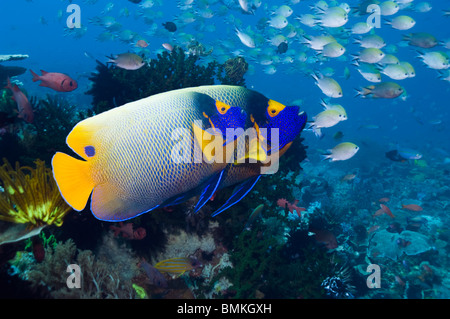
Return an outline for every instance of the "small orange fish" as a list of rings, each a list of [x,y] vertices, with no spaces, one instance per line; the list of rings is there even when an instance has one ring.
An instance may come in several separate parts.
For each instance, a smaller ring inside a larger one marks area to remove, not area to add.
[[[8,89],[13,93],[12,99],[17,102],[18,112],[18,117],[24,120],[29,123],[33,123],[34,115],[31,104],[26,96],[19,88],[16,84],[13,85],[8,76],[7,81],[7,85],[4,87]]]
[[[381,203],[385,203],[389,201],[391,199],[387,197],[382,197],[384,198],[380,198],[378,201]]]
[[[378,225],[373,225],[373,226],[369,228],[368,233],[369,234],[379,229],[381,227]]]
[[[429,265],[425,264],[422,264],[422,268],[424,269],[427,274],[433,274],[433,270],[431,269]]]
[[[385,213],[392,218],[396,218],[395,217],[392,213],[390,209],[385,205],[384,204],[380,204],[380,206],[384,213]]]
[[[337,241],[335,235],[330,231],[324,229],[322,230],[312,230],[314,234],[315,240],[320,243],[324,244],[327,249],[333,249],[338,247]]]
[[[395,280],[400,286],[405,287],[406,284],[405,283],[397,274],[395,277]]]
[[[138,40],[135,45],[137,47],[144,48],[148,47],[149,44],[146,41],[141,39],[142,40]]]
[[[406,240],[402,238],[398,238],[400,239],[397,239],[397,245],[404,248],[410,245],[411,243],[411,242]]]
[[[163,43],[162,46],[167,50],[171,52],[174,49],[172,45],[168,43]]]
[[[372,216],[372,217],[376,217],[381,215],[385,213],[384,212],[382,209],[378,209]]]
[[[348,174],[344,176],[339,180],[342,182],[346,181],[350,181],[356,178],[356,174]]]
[[[424,209],[420,206],[415,204],[411,204],[405,205],[402,204],[402,209],[404,209],[417,212],[421,211]]]

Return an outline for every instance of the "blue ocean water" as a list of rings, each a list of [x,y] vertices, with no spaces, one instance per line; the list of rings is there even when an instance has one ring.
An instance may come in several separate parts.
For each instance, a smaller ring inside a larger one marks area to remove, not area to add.
[[[355,23],[367,21],[367,15],[358,16],[353,9],[348,14],[348,22],[340,28],[321,26],[310,27],[301,23],[298,17],[304,14],[322,15],[321,9],[313,9],[325,1],[246,1],[210,0],[196,1],[106,1],[102,0],[58,1],[1,1],[0,18],[3,32],[0,54],[28,54],[28,59],[2,62],[1,66],[20,66],[28,70],[15,78],[30,98],[45,99],[48,93],[65,99],[82,111],[90,109],[93,97],[86,93],[92,86],[90,78],[97,65],[95,58],[106,64],[110,55],[133,52],[143,55],[147,60],[157,59],[157,54],[164,52],[163,43],[181,46],[187,52],[186,39],[195,39],[213,52],[199,59],[199,64],[214,60],[224,61],[242,55],[250,66],[245,76],[245,86],[285,105],[300,104],[300,109],[306,112],[310,121],[323,110],[321,99],[340,104],[345,108],[348,119],[330,127],[322,128],[323,136],[319,140],[312,131],[305,130],[301,133],[307,156],[300,164],[284,172],[251,195],[255,204],[263,203],[279,216],[284,214],[276,204],[278,199],[299,200],[297,205],[306,209],[302,222],[295,226],[285,220],[284,227],[292,238],[296,229],[308,230],[311,239],[318,235],[307,223],[320,209],[345,215],[334,224],[328,219],[328,229],[337,240],[337,245],[325,252],[327,257],[336,256],[336,263],[353,273],[347,294],[335,293],[331,287],[334,277],[345,276],[343,271],[326,276],[314,293],[304,292],[299,285],[297,293],[278,291],[271,286],[273,273],[260,270],[267,279],[258,286],[248,279],[251,290],[240,293],[238,282],[247,279],[226,272],[205,277],[205,269],[230,262],[223,260],[217,239],[197,221],[182,220],[182,230],[188,224],[201,230],[198,240],[198,248],[208,254],[201,269],[184,274],[183,282],[191,294],[168,294],[174,298],[189,296],[215,298],[241,297],[246,298],[448,298],[450,286],[448,248],[449,171],[450,167],[449,86],[450,29],[449,2],[444,0],[429,2],[433,9],[420,13],[425,1],[399,1],[401,9],[395,15],[380,17],[381,25],[370,32],[383,38],[387,46],[380,50],[412,64],[416,76],[394,81],[382,73],[382,81],[400,84],[405,92],[397,98],[376,98],[356,96],[356,90],[376,84],[363,78],[353,63],[354,57],[362,48],[354,40],[363,37],[351,33],[350,29]],[[59,240],[73,237],[80,249],[96,249],[99,256],[107,250],[120,249],[119,244],[128,245],[130,260],[187,257],[146,250],[142,244],[118,238],[119,243],[104,243],[117,238],[101,239],[93,237],[91,246],[84,241],[77,242],[77,231],[47,230]],[[71,92],[56,92],[33,81],[29,70],[65,73],[78,82],[78,88]],[[339,58],[324,57],[305,45],[303,35],[311,38],[329,33],[346,48],[346,52]],[[336,162],[322,161],[321,155],[341,142],[352,142],[359,146],[359,151],[350,159]],[[340,84],[344,97],[337,99],[327,97],[316,84],[312,76],[316,72],[326,73]],[[288,5],[294,13],[286,18],[296,34],[289,38],[287,29],[270,26],[267,22],[282,5]],[[440,41],[434,48],[423,48],[411,45],[402,39],[405,34],[427,32]],[[367,288],[363,273],[369,263],[382,265],[382,288]],[[419,52],[440,52],[448,67],[440,70],[430,68],[420,59]],[[410,30],[398,30],[385,22],[401,15],[412,17],[416,23]],[[233,223],[245,224],[247,217],[256,206],[237,204],[233,208],[235,214]],[[66,10],[70,4],[79,4],[81,28],[68,29],[67,19],[71,13]],[[160,296],[160,290],[172,289],[156,287],[135,274],[128,280],[145,287],[148,295]],[[388,235],[405,232],[407,237],[396,238],[391,251],[374,251],[374,241],[379,240],[378,245],[388,245]],[[276,53],[277,47],[269,42],[272,37],[282,34],[288,43],[288,52]],[[246,32],[256,40],[256,48],[250,48],[240,41],[235,31],[236,27]],[[390,151],[401,151],[405,149],[422,154],[420,159],[387,156]],[[389,197],[385,203],[395,216],[394,220],[386,214],[373,216],[380,208],[379,198]],[[271,215],[264,216],[263,211],[258,230],[268,237],[276,238],[275,230],[263,232]],[[117,24],[115,28],[93,22],[98,18],[112,17]],[[262,61],[265,56],[270,56],[275,73],[269,75]],[[162,23],[173,20],[179,27],[173,34],[163,28]],[[186,231],[184,239],[170,238],[180,246],[186,245],[192,232]],[[93,223],[106,234],[110,225],[93,219],[88,222]],[[279,245],[280,250],[291,245],[302,245],[284,238]],[[5,256],[1,271],[10,274],[11,264]],[[417,204],[424,210],[417,211],[402,209],[402,205]],[[233,262],[233,252],[239,251],[237,245],[224,248]],[[327,184],[324,193],[311,191],[320,182]],[[135,44],[138,39],[145,39],[149,47],[139,49]],[[247,15],[238,3],[247,3],[254,12]],[[194,17],[195,21],[187,23],[179,21],[182,14]],[[355,228],[368,233],[363,240],[355,234]],[[36,293],[35,298],[62,297],[64,295],[40,295]],[[365,1],[345,1],[354,8]],[[341,5],[340,1],[327,1],[329,7]],[[308,59],[300,62],[297,57],[303,51]],[[158,214],[158,225],[164,225],[164,215]],[[2,158],[11,150],[2,147]],[[24,251],[23,247],[16,244],[14,251]],[[268,253],[257,258],[276,258]],[[126,39],[124,31],[131,31],[132,36]],[[291,264],[300,263],[298,258],[291,258]],[[98,39],[103,35],[111,36],[108,40]],[[21,281],[33,281],[22,276]],[[98,248],[103,239],[104,249]],[[378,227],[376,231],[368,231],[374,226]],[[210,12],[215,15],[201,17]],[[160,236],[165,234],[151,230]],[[342,138],[335,136],[340,131]],[[225,222],[219,228],[227,227]]]

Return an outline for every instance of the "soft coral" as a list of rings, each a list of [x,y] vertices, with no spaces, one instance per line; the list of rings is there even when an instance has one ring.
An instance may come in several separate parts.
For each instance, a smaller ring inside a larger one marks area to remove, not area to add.
[[[121,232],[123,238],[138,240],[144,239],[146,235],[146,231],[144,228],[140,227],[133,229],[133,223],[129,223],[123,224],[123,222],[119,222],[119,227],[115,226],[110,226],[110,227],[114,232],[114,236],[118,236]]]
[[[293,201],[295,202],[291,203],[286,200],[287,199],[281,198],[277,200],[277,205],[283,208],[287,208],[288,209],[290,213],[294,213],[294,209],[300,218],[301,216],[301,212],[306,210],[306,208],[296,206],[298,205],[299,200],[295,200]]]

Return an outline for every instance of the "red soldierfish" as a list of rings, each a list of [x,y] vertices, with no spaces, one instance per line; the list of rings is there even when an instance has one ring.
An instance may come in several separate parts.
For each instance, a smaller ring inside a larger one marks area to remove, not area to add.
[[[12,99],[16,101],[18,108],[18,117],[23,119],[24,120],[29,123],[33,123],[34,116],[32,108],[30,103],[28,99],[25,95],[19,88],[16,84],[12,85],[10,80],[8,77],[7,82],[7,86],[4,87],[7,88],[11,90],[13,94]]]
[[[41,70],[42,75],[40,76],[38,75],[30,69],[33,76],[33,82],[41,80],[40,86],[47,87],[59,92],[69,92],[75,90],[78,86],[77,82],[71,78],[67,75],[60,73],[56,73],[52,72],[52,73]]]

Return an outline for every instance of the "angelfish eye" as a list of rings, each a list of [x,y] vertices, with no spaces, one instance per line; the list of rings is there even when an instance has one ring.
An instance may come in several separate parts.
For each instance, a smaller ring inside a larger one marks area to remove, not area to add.
[[[84,148],[85,153],[88,157],[92,157],[95,156],[95,149],[94,147],[89,145]]]

